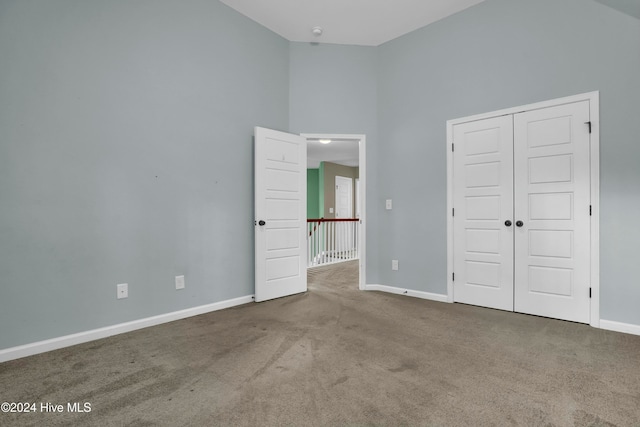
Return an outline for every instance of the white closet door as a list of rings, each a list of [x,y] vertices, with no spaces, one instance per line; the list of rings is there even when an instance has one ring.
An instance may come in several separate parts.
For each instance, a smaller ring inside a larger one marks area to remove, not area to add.
[[[511,115],[455,125],[453,129],[454,154],[454,275],[454,301],[459,302],[513,311],[513,226],[506,226],[504,221],[513,221],[513,120]]]
[[[514,116],[514,128],[515,148],[514,156],[515,182],[515,221],[522,221],[522,226],[515,226],[515,311],[578,322],[589,323],[590,317],[590,236],[590,149],[589,126],[589,102],[586,101],[521,113]]]

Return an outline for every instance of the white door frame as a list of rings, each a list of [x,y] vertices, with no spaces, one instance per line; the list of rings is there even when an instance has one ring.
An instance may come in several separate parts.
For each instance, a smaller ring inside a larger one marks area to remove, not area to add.
[[[360,212],[361,208],[360,203],[360,189],[359,178],[355,178],[355,208],[354,217],[356,218],[360,218]]]
[[[300,135],[308,140],[326,139],[349,140],[357,141],[359,145],[359,164],[360,196],[361,209],[359,221],[360,225],[359,242],[359,290],[365,290],[366,280],[366,135],[362,134],[313,134],[301,133]]]
[[[590,109],[591,134],[590,149],[591,188],[590,192],[592,211],[590,233],[591,248],[590,261],[591,290],[590,317],[590,326],[595,327],[600,327],[600,312],[599,298],[600,294],[599,237],[599,196],[600,190],[599,157],[600,150],[599,137],[600,133],[599,118],[599,91],[587,93],[540,102],[447,121],[447,136],[446,140],[447,166],[447,302],[453,303],[454,299],[453,276],[453,259],[454,252],[453,235],[453,127],[457,124],[539,109],[582,101],[589,101]]]

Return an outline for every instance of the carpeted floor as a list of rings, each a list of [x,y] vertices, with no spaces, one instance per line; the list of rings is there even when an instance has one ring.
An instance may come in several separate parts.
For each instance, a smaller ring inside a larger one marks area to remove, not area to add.
[[[57,351],[0,364],[0,402],[37,402],[37,413],[12,414],[0,413],[0,425],[65,426],[69,425],[96,426],[314,426],[412,425],[640,426],[640,337],[605,331],[578,324],[463,305],[439,303],[396,295],[357,291],[357,261],[319,268],[309,271],[309,292],[260,304],[251,304],[150,328]],[[40,402],[65,405],[69,402],[90,403],[91,413],[40,413]]]

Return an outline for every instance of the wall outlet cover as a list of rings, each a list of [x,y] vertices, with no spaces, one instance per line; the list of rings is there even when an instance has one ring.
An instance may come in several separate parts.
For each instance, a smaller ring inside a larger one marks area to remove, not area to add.
[[[127,282],[122,284],[117,284],[117,299],[121,299],[128,298],[128,286]]]
[[[399,267],[399,265],[398,260],[392,260],[392,270],[397,271]]]
[[[387,210],[391,210],[392,208],[392,199],[387,199],[385,203],[385,207]]]

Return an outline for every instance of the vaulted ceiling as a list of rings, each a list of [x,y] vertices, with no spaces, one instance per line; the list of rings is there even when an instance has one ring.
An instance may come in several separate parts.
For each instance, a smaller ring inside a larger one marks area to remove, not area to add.
[[[485,0],[219,0],[222,2],[285,38],[292,41],[374,46],[381,44],[479,3]],[[312,32],[313,27],[321,27],[323,31],[321,36],[315,36]]]
[[[605,5],[613,8],[621,12],[634,17],[640,20],[640,0],[595,0],[598,2]]]
[[[377,46],[398,37],[480,3],[486,0],[219,0],[225,4],[290,41],[372,46]],[[318,167],[318,163],[322,160],[350,166],[358,166],[358,144],[351,141],[336,141],[325,146],[317,141],[310,141],[308,147],[309,167]],[[594,0],[602,4],[634,17],[640,19],[640,0]],[[314,35],[313,30],[316,26],[322,29],[322,35]]]

